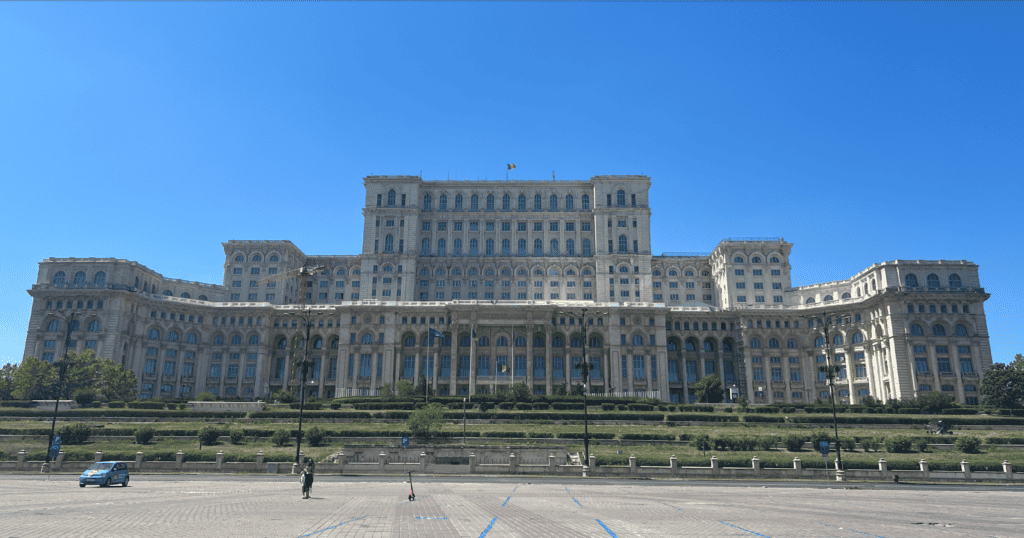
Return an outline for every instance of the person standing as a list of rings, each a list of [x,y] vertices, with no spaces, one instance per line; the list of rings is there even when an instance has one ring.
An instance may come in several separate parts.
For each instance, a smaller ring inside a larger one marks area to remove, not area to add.
[[[304,499],[310,498],[311,489],[314,479],[315,462],[310,458],[306,458],[306,465],[301,474],[300,475],[300,479],[302,487],[302,494]]]

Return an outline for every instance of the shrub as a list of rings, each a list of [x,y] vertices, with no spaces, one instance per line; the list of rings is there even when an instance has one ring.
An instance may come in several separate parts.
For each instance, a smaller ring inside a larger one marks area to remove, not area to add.
[[[689,445],[694,447],[698,450],[704,451],[713,448],[714,446],[710,437],[708,434],[697,434],[687,441]]]
[[[213,445],[217,443],[217,440],[221,433],[220,430],[212,426],[205,426],[199,430],[198,437],[201,444],[206,445]]]
[[[801,451],[802,450],[807,439],[805,436],[794,434],[783,436],[782,442],[788,451],[793,452]]]
[[[508,410],[512,409],[516,405],[512,402],[502,402],[498,404],[498,407],[503,410]]]
[[[957,449],[964,453],[977,453],[981,443],[981,439],[974,436],[961,436],[956,439],[955,444]]]
[[[286,431],[282,430],[277,430],[271,437],[271,442],[276,446],[280,447],[285,445],[289,443],[290,439],[290,435]]]
[[[137,444],[145,445],[149,443],[154,436],[155,432],[153,428],[149,426],[143,426],[135,430],[134,434]]]
[[[887,452],[896,453],[910,453],[913,445],[912,440],[908,437],[900,435],[895,436],[889,436],[884,438],[884,445]]]
[[[203,391],[205,392],[199,393],[196,397],[196,401],[214,401],[218,398],[215,395],[207,391]]]
[[[530,403],[525,403],[521,402],[514,405],[514,409],[521,410],[530,410],[534,409],[534,405]]]
[[[867,451],[868,450],[877,451],[881,444],[877,438],[873,437],[868,437],[860,439],[860,443],[863,450]]]
[[[601,404],[601,407],[603,411],[614,411],[616,407],[615,403],[610,403],[606,402]]]
[[[493,407],[491,403],[487,402],[481,402],[479,406],[482,413],[486,412]]]
[[[89,407],[96,399],[96,392],[94,389],[85,388],[75,391],[73,398],[81,407]]]
[[[114,408],[124,408],[126,404],[124,401],[112,401],[108,403],[108,407],[113,409]]]
[[[318,426],[314,426],[309,429],[305,435],[306,439],[311,446],[316,447],[320,446],[324,441],[327,433]]]
[[[853,438],[847,437],[845,438],[841,438],[840,441],[842,449],[846,451],[854,451],[856,447],[856,440]]]
[[[243,431],[235,429],[230,431],[229,435],[231,444],[236,444],[234,445],[240,444],[244,442],[244,438],[245,436]]]
[[[761,436],[755,437],[755,444],[757,449],[762,451],[773,450],[776,446],[778,438],[774,436],[769,436]]]
[[[546,410],[550,409],[550,403],[546,402],[538,402],[533,404],[534,409],[539,410]]]
[[[62,439],[62,444],[73,445],[83,444],[88,440],[91,435],[91,427],[87,424],[80,422],[76,422],[61,427],[58,432]]]

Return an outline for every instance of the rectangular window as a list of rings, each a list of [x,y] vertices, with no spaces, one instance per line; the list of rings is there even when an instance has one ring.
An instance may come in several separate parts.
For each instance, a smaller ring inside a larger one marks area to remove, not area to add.
[[[801,370],[797,368],[791,368],[790,373],[790,377],[792,382],[802,382]]]
[[[746,296],[737,296],[737,302],[746,302]]]
[[[949,357],[937,357],[938,369],[940,373],[952,373],[952,370]]]
[[[485,355],[478,356],[477,376],[490,376],[490,362],[489,357]]]
[[[915,357],[915,370],[917,374],[929,373],[928,360],[926,357]]]
[[[744,276],[744,270],[742,269],[735,269],[734,272],[735,276]]]
[[[782,373],[782,369],[780,368],[773,368],[771,369],[772,381],[783,381]]]

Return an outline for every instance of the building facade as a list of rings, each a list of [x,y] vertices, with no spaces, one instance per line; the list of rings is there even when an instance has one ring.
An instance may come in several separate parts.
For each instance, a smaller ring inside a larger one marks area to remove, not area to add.
[[[651,253],[649,179],[644,176],[596,176],[587,181],[425,181],[415,176],[366,176],[362,250],[358,255],[310,256],[288,241],[226,241],[223,280],[220,285],[170,279],[136,262],[116,259],[51,258],[40,263],[24,353],[50,361],[62,356],[69,322],[71,351],[92,350],[137,372],[141,397],[190,398],[205,390],[224,397],[264,399],[278,389],[296,389],[296,360],[310,359],[308,393],[328,397],[377,394],[382,385],[425,377],[438,394],[484,394],[524,381],[537,394],[554,394],[582,381],[577,364],[585,357],[593,366],[589,388],[592,393],[655,397],[668,401],[694,401],[693,384],[709,374],[720,378],[729,398],[742,394],[752,403],[807,403],[828,398],[829,388],[818,367],[831,362],[838,366],[837,401],[857,403],[867,394],[881,400],[910,398],[938,390],[963,403],[977,403],[981,372],[992,363],[977,264],[966,261],[892,261],[875,264],[842,281],[795,287],[790,285],[790,244],[779,238],[737,238],[721,241],[711,253]]]

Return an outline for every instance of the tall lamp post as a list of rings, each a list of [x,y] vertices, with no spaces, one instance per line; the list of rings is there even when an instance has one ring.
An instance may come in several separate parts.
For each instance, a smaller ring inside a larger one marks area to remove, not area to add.
[[[41,471],[46,472],[50,472],[51,453],[51,449],[54,445],[55,433],[55,424],[59,407],[60,398],[63,387],[66,374],[71,364],[71,360],[68,353],[69,352],[72,324],[74,320],[75,312],[71,312],[69,316],[65,321],[67,327],[66,331],[64,355],[57,363],[59,370],[58,378],[55,393],[55,403],[53,416],[48,441],[45,459]]]
[[[825,373],[830,389],[830,397],[832,410],[836,449],[836,467],[837,471],[843,469],[840,441],[838,433],[838,427],[836,405],[836,394],[835,381],[841,367],[835,363],[834,351],[830,335],[830,327],[832,323],[832,317],[825,314],[824,333],[824,341],[826,352],[826,359],[825,364],[819,367],[819,371]]]
[[[305,326],[305,339],[303,343],[303,358],[298,362],[297,366],[301,372],[301,380],[299,385],[300,395],[300,409],[296,447],[295,461],[293,467],[293,472],[297,472],[297,467],[302,463],[299,459],[301,450],[303,417],[305,398],[306,381],[311,363],[309,356],[310,334],[312,323],[312,314],[308,306],[303,314],[299,314]]]
[[[589,422],[587,400],[587,391],[590,371],[597,368],[594,364],[590,363],[587,358],[587,349],[588,345],[587,334],[587,308],[582,308],[582,314],[578,316],[573,312],[557,312],[563,315],[569,315],[579,318],[582,332],[582,359],[574,363],[573,367],[580,370],[583,383],[584,413],[584,455],[585,461],[584,466],[589,465],[589,435],[588,426]],[[602,312],[596,315],[603,315],[606,313]]]

